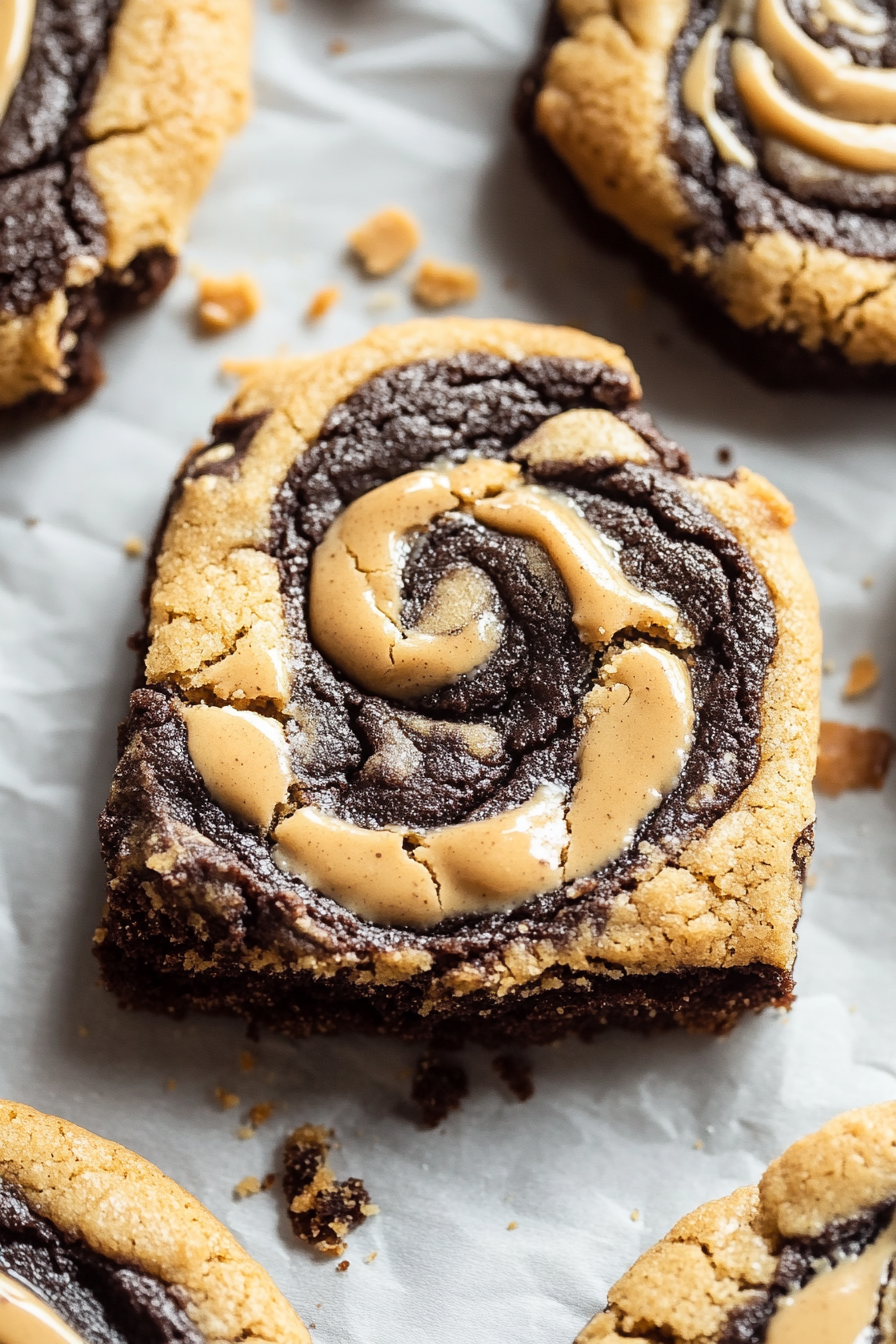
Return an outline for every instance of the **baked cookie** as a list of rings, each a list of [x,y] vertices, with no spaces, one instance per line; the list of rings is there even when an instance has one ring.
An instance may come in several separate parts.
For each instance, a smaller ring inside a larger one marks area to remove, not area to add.
[[[541,157],[559,158],[583,190],[594,224],[607,217],[669,264],[672,287],[716,338],[762,379],[779,384],[896,383],[896,16],[878,0],[630,0],[555,0],[544,58],[524,82],[520,113]]]
[[[627,1340],[643,1344],[844,1344],[893,1344],[896,1332],[896,1103],[889,1102],[847,1112],[794,1144],[768,1167],[757,1187],[743,1187],[727,1197],[707,1203],[678,1222],[663,1239],[644,1254],[610,1290],[607,1310],[594,1317],[578,1336],[575,1344]]]
[[[0,1338],[7,1344],[213,1344],[311,1344],[308,1332],[268,1276],[214,1217],[195,1199],[143,1158],[68,1122],[10,1101],[0,1101]]]
[[[228,1011],[292,1034],[349,1028],[421,1037],[544,1040],[605,1025],[729,1027],[745,1009],[789,1002],[803,866],[811,848],[820,646],[814,592],[788,533],[792,508],[770,484],[745,470],[726,480],[691,476],[686,457],[639,408],[639,380],[621,348],[578,331],[512,322],[441,319],[385,328],[330,354],[258,363],[204,445],[189,453],[171,494],[150,565],[143,684],[133,695],[112,792],[100,825],[110,884],[97,949],[106,982],[128,1006]]]
[[[87,397],[103,379],[96,335],[113,315],[145,306],[162,292],[172,277],[192,211],[209,180],[227,136],[242,124],[248,109],[250,0],[5,0],[0,13],[0,412],[14,407],[44,412],[64,410]]]

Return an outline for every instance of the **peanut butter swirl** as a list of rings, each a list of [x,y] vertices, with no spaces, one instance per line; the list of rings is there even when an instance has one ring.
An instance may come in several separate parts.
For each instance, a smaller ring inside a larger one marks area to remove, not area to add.
[[[84,1344],[82,1337],[74,1332],[51,1308],[26,1286],[0,1271],[0,1344]]]
[[[0,120],[5,113],[22,73],[29,53],[36,0],[5,0],[0,7]]]

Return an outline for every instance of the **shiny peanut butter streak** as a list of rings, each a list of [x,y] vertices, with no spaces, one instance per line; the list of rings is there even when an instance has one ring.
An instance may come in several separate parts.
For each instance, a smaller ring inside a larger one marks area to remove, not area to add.
[[[426,622],[407,632],[400,624],[401,574],[410,536],[442,515],[468,505],[476,519],[503,532],[538,540],[560,573],[573,603],[573,620],[584,642],[593,647],[610,641],[621,629],[651,630],[681,637],[676,608],[636,589],[624,575],[612,549],[569,504],[541,489],[518,484],[508,491],[502,488],[519,480],[519,468],[513,464],[474,459],[449,474],[428,470],[409,473],[358,498],[332,524],[314,553],[309,590],[309,625],[314,640],[325,656],[367,691],[400,699],[416,698],[482,666],[500,644],[503,631],[490,581],[473,568],[465,571],[466,592],[456,570],[444,592],[445,578],[435,588]],[[454,630],[446,617],[454,610]],[[482,497],[501,490],[497,498]]]
[[[805,1286],[790,1297],[782,1300],[769,1323],[765,1344],[870,1344],[872,1329],[878,1314],[881,1292],[887,1281],[891,1263],[896,1252],[896,1215],[889,1225],[865,1251],[855,1259],[842,1261],[833,1268],[815,1275]]]
[[[23,1284],[0,1271],[0,1344],[84,1344],[82,1338],[65,1323],[60,1316],[32,1291]]]
[[[3,117],[24,69],[29,54],[35,7],[35,0],[0,0],[0,120]]]
[[[751,150],[743,144],[734,131],[716,110],[717,66],[720,45],[731,20],[731,5],[723,4],[718,20],[708,26],[701,38],[683,77],[681,89],[682,99],[686,108],[701,118],[721,158],[726,162],[738,164],[748,169],[756,168],[756,159]]]

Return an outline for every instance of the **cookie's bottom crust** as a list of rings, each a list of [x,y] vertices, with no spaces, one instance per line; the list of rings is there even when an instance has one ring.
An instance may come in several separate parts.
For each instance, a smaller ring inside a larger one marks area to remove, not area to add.
[[[839,348],[828,341],[812,352],[787,332],[766,328],[743,329],[726,313],[704,283],[691,273],[675,273],[657,253],[633,237],[618,221],[597,209],[571,170],[535,126],[534,109],[541,82],[541,72],[551,47],[568,34],[551,8],[545,35],[545,44],[533,66],[521,79],[514,107],[514,121],[522,134],[534,172],[549,195],[572,223],[593,244],[628,256],[637,264],[648,284],[679,307],[694,335],[717,350],[759,384],[774,389],[870,390],[892,392],[896,389],[896,364],[879,362],[859,365],[851,363]]]
[[[68,311],[59,331],[60,341],[71,332],[78,338],[64,360],[69,370],[62,392],[39,391],[8,407],[0,408],[0,424],[9,424],[25,419],[48,418],[62,415],[88,399],[104,381],[105,375],[98,342],[100,336],[112,321],[147,307],[157,299],[170,283],[177,271],[177,258],[162,247],[154,247],[138,254],[128,267],[120,271],[108,269],[86,286],[67,289]]]
[[[586,1040],[607,1028],[619,1027],[648,1033],[678,1027],[717,1035],[729,1032],[742,1015],[769,1007],[788,1008],[794,999],[791,974],[760,963],[729,969],[708,968],[614,979],[577,972],[558,988],[500,998],[481,992],[437,1002],[425,1017],[421,1014],[429,977],[386,986],[358,985],[346,976],[317,979],[309,972],[178,972],[154,966],[150,955],[132,956],[106,941],[96,949],[106,987],[118,996],[120,1007],[182,1016],[190,1010],[227,1014],[247,1019],[253,1032],[261,1028],[298,1038],[349,1031],[372,1035],[386,1034],[450,1047],[473,1041],[492,1048],[505,1044],[543,1044],[575,1034]]]

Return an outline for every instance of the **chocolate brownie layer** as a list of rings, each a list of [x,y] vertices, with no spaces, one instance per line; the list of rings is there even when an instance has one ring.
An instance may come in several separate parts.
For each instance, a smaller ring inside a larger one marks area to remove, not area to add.
[[[896,1281],[893,1277],[896,1237],[896,1104],[885,1103],[840,1115],[816,1133],[797,1142],[769,1167],[757,1186],[741,1188],[728,1197],[708,1203],[683,1219],[610,1289],[608,1309],[593,1318],[578,1337],[577,1344],[638,1338],[639,1344],[700,1339],[708,1344],[801,1344],[823,1338],[838,1341],[873,1340],[888,1344],[896,1337]]]
[[[235,1344],[310,1344],[307,1331],[266,1274],[199,1202],[138,1155],[78,1127],[18,1103],[0,1102],[0,1271],[31,1289],[87,1344]],[[20,1327],[14,1338],[29,1338],[27,1327]]]
[[[137,1269],[127,1267],[91,1250],[81,1240],[67,1238],[47,1219],[34,1214],[23,1197],[9,1183],[0,1181],[0,1267],[33,1289],[89,1344],[127,1344],[136,1338],[149,1344],[201,1344],[203,1338],[187,1316],[178,1290]]]
[[[896,349],[894,290],[896,174],[860,172],[815,157],[757,129],[744,107],[731,68],[732,41],[743,44],[755,6],[742,6],[739,20],[717,2],[648,6],[642,12],[624,4],[614,18],[600,5],[558,0],[551,12],[540,57],[523,81],[516,114],[548,186],[599,241],[617,243],[626,237],[607,226],[617,222],[627,233],[651,278],[683,303],[698,328],[764,381],[780,385],[891,385]],[[894,46],[892,17],[874,9],[880,30],[872,40],[832,21],[821,31],[817,10],[797,4],[785,12],[818,48],[848,50],[857,68],[888,69]],[[714,108],[751,162],[733,161],[718,151],[705,121],[681,94],[700,41],[721,18],[724,31],[718,46]],[[636,245],[645,244],[672,265],[664,270]]]
[[[245,50],[238,45],[246,37],[247,9],[243,0],[211,8],[195,0],[162,12],[141,0],[36,0],[28,59],[0,122],[0,349],[0,410],[60,411],[84,399],[103,378],[95,337],[113,316],[151,303],[170,281],[188,212],[203,187],[225,136],[241,120],[246,94]]]
[[[761,900],[784,898],[780,917],[767,909],[755,933],[726,934],[727,952],[676,926],[691,862],[729,888],[709,839],[752,795],[767,797],[770,709],[787,683],[794,612],[811,647],[818,635],[799,580],[786,598],[751,525],[770,530],[777,551],[787,508],[765,484],[694,480],[681,451],[662,437],[635,404],[638,384],[615,348],[581,335],[514,324],[415,323],[349,348],[357,366],[342,395],[318,397],[306,450],[295,444],[295,399],[284,420],[279,403],[298,366],[273,367],[267,397],[240,397],[208,445],[192,452],[176,484],[151,564],[145,684],[134,694],[115,785],[100,826],[111,887],[97,949],[107,982],[133,1007],[224,1009],[295,1034],[353,1026],[419,1036],[541,1039],[610,1024],[729,1026],[744,1009],[790,999],[794,892],[812,839],[803,801],[783,827],[777,872]],[[598,530],[636,591],[673,603],[681,629],[695,720],[686,762],[609,860],[510,900],[420,919],[360,913],[284,868],[276,822],[261,829],[213,798],[187,741],[191,707],[237,696],[259,723],[282,723],[300,807],[334,819],[349,841],[399,827],[424,836],[503,817],[546,788],[575,797],[586,732],[585,698],[601,668],[632,649],[674,649],[681,634],[608,636],[596,651],[584,645],[560,574],[534,543],[450,509],[415,537],[405,558],[403,624],[412,629],[451,575],[474,569],[487,576],[502,621],[500,641],[480,670],[406,701],[372,693],[321,652],[308,616],[308,575],[338,519],[434,462],[448,471],[483,463]],[[183,614],[195,561],[218,572],[219,594],[242,592],[230,635],[220,623],[231,597]],[[569,423],[599,425],[604,448],[585,455],[536,447]],[[662,945],[631,931],[631,915],[648,892],[668,930]],[[245,692],[227,679],[251,666],[289,666],[290,678]],[[264,539],[248,554],[221,510],[224,499],[242,490],[253,520],[236,505],[232,525]],[[803,713],[815,702],[813,674],[786,734],[802,762]],[[198,542],[206,500],[210,502],[208,542]]]

